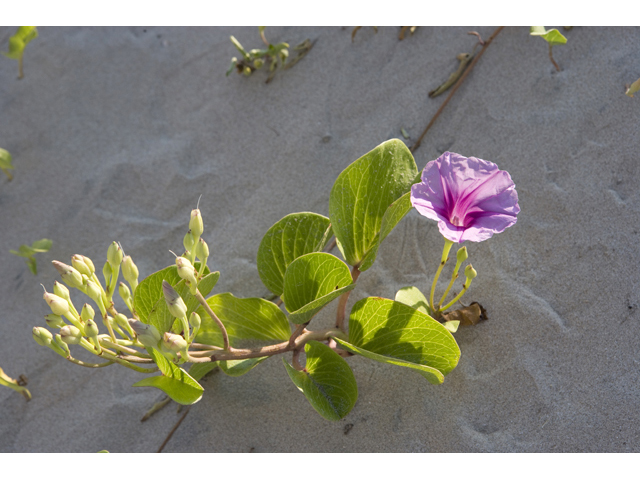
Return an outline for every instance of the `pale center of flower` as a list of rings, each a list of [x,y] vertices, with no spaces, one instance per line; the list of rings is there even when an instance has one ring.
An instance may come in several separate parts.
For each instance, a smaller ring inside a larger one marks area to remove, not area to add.
[[[457,213],[453,213],[450,219],[450,223],[455,226],[458,227],[464,227],[464,223],[462,219],[459,218],[456,214]]]

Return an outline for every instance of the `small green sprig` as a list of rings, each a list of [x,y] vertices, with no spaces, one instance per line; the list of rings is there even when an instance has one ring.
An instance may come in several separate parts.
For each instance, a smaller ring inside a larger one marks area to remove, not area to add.
[[[628,96],[633,98],[634,94],[640,91],[640,78],[634,82],[629,86],[628,87],[625,93]]]
[[[531,26],[530,29],[530,36],[539,36],[543,38],[548,43],[549,49],[549,56],[550,60],[558,72],[561,71],[559,66],[554,59],[552,53],[552,46],[557,45],[562,45],[567,43],[567,39],[556,29],[546,30],[544,26]]]
[[[21,79],[24,77],[23,66],[24,49],[29,42],[38,37],[37,27],[33,26],[20,26],[17,31],[9,40],[9,52],[2,52],[2,54],[9,58],[18,60],[19,70],[18,78]]]
[[[274,44],[269,43],[264,34],[265,26],[260,26],[259,31],[260,35],[266,47],[265,49],[253,49],[247,52],[237,39],[233,35],[229,38],[241,55],[241,58],[233,57],[229,68],[226,73],[227,77],[234,69],[240,74],[248,76],[268,63],[270,73],[265,83],[269,83],[275,75],[277,69],[284,70],[290,68],[309,52],[314,44],[308,39],[294,47],[294,51],[298,52],[298,55],[288,63],[289,55],[289,44],[285,42]]]
[[[7,150],[0,148],[0,169],[8,178],[10,182],[13,178],[13,174],[9,171],[14,169],[12,162],[12,156]]]
[[[49,251],[52,245],[52,241],[45,238],[32,243],[32,246],[21,245],[18,250],[10,250],[10,253],[24,258],[30,271],[35,275],[37,275],[37,264],[34,255],[37,253],[41,253]]]
[[[24,386],[26,382],[21,375],[18,381],[10,377],[0,368],[0,385],[8,387],[19,393],[23,395],[28,402],[31,398],[31,394],[28,389]]]

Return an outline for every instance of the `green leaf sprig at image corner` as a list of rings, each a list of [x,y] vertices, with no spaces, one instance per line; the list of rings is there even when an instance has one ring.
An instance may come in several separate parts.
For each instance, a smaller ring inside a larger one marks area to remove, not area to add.
[[[199,382],[203,376],[217,368],[230,377],[243,375],[271,356],[283,354],[284,370],[313,407],[325,419],[335,421],[344,418],[353,408],[358,397],[357,381],[346,359],[355,354],[378,362],[413,369],[432,384],[441,384],[458,363],[461,353],[453,334],[470,314],[465,309],[449,311],[466,291],[477,274],[469,263],[463,270],[464,281],[459,294],[448,302],[448,296],[468,255],[466,247],[459,248],[451,280],[441,298],[435,295],[437,282],[454,243],[482,241],[514,224],[519,211],[518,198],[511,177],[491,162],[448,152],[428,164],[420,175],[410,150],[400,140],[393,139],[383,143],[351,164],[338,177],[329,195],[329,217],[309,212],[291,213],[274,224],[265,234],[257,251],[257,269],[262,282],[273,294],[273,301],[262,298],[239,298],[230,293],[211,294],[221,274],[208,268],[209,247],[202,238],[204,224],[200,208],[192,210],[188,230],[183,241],[184,252],[173,264],[138,281],[140,272],[116,241],[109,246],[101,280],[91,259],[82,255],[72,255],[70,265],[53,261],[65,284],[86,294],[92,302],[76,308],[65,285],[55,281],[52,294],[45,290],[44,299],[52,311],[45,317],[48,328],[33,327],[33,337],[39,345],[46,346],[69,361],[91,369],[117,364],[147,375],[133,386],[156,387],[180,404],[189,405],[201,400],[204,390]],[[444,249],[429,292],[422,293],[416,286],[402,288],[393,299],[369,297],[357,301],[347,316],[347,301],[360,275],[374,264],[382,242],[414,206],[421,215],[436,221],[444,240]],[[331,303],[337,304],[334,328],[310,329],[315,315]],[[98,357],[95,364],[74,358],[71,349],[81,347]],[[116,291],[128,309],[127,315],[116,310],[113,300]],[[257,348],[242,348],[245,341],[259,341],[267,344]],[[337,245],[344,261],[329,252]]]

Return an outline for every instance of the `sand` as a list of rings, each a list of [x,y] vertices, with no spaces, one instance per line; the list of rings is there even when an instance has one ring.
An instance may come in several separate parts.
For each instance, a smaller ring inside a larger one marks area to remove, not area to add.
[[[444,99],[426,96],[457,67],[456,54],[469,51],[475,39],[465,33],[475,29],[488,38],[494,27],[423,28],[399,43],[398,27],[362,28],[351,43],[351,28],[268,27],[266,34],[273,42],[316,40],[314,48],[301,62],[266,85],[266,71],[249,77],[224,75],[235,50],[228,38],[232,33],[249,49],[262,45],[256,28],[139,28],[43,28],[25,53],[25,79],[17,81],[17,62],[0,57],[0,146],[14,154],[15,179],[10,183],[0,174],[0,365],[10,376],[27,375],[33,399],[30,403],[8,388],[0,389],[0,450],[4,452],[155,452],[181,415],[172,404],[142,424],[139,418],[162,394],[157,390],[130,387],[143,375],[116,366],[94,370],[73,365],[32,341],[31,330],[48,312],[39,283],[50,289],[58,275],[50,263],[81,252],[101,267],[110,241],[118,240],[145,276],[172,263],[171,249],[180,249],[190,213],[199,198],[213,267],[222,273],[214,293],[229,291],[244,297],[266,295],[256,269],[256,251],[263,235],[280,217],[299,210],[328,214],[328,196],[335,178],[352,161],[406,129],[412,145]],[[419,169],[446,150],[494,161],[515,180],[521,211],[515,226],[483,243],[466,243],[478,276],[463,301],[478,301],[488,310],[489,320],[456,333],[463,357],[442,386],[432,386],[413,371],[350,357],[360,395],[354,409],[340,422],[323,421],[291,382],[279,358],[271,358],[240,379],[217,375],[204,380],[205,397],[192,408],[163,451],[174,452],[619,452],[640,451],[638,347],[640,290],[640,183],[637,134],[640,123],[640,99],[624,96],[625,86],[640,77],[640,28],[576,28],[566,33],[568,45],[553,48],[561,73],[550,64],[544,40],[530,37],[526,27],[509,27],[498,35],[414,154]],[[411,284],[426,289],[439,261],[443,242],[435,223],[412,211],[383,243],[375,266],[361,275],[348,305],[366,296],[393,297],[397,289]],[[44,237],[54,240],[51,252],[39,254],[37,278],[9,250]],[[329,310],[313,321],[319,326],[332,322]],[[14,28],[1,27],[2,49]]]

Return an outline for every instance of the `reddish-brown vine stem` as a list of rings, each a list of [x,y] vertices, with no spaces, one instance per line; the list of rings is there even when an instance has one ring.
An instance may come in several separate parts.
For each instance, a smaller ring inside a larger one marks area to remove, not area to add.
[[[428,131],[433,125],[448,103],[457,90],[474,67],[477,62],[494,39],[503,29],[504,27],[502,26],[497,28],[489,38],[485,41],[483,46],[479,53],[475,57],[460,78],[453,87],[450,93],[434,115],[429,123],[414,145],[410,149],[411,153],[415,152],[420,145],[422,140]]]

